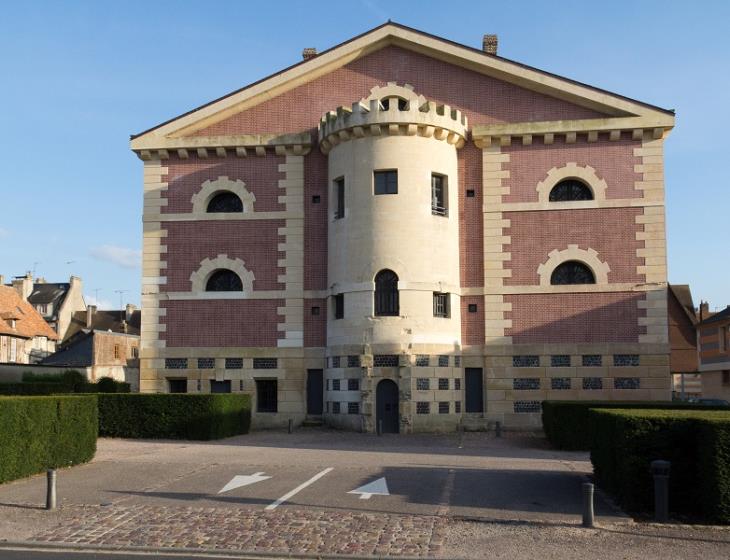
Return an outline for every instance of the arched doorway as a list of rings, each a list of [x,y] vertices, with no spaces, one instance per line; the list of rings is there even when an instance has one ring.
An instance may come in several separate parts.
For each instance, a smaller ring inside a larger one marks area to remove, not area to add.
[[[393,380],[386,379],[378,382],[376,393],[376,422],[381,423],[381,428],[383,433],[399,433],[399,392],[397,384]]]

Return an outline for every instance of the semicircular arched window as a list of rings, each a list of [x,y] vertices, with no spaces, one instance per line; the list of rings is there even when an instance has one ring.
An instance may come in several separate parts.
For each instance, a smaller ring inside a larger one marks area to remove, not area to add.
[[[207,213],[221,213],[228,212],[232,213],[239,212],[243,212],[243,204],[240,198],[235,193],[228,191],[224,191],[218,193],[213,196],[208,204],[207,209]]]
[[[549,201],[553,202],[562,201],[575,201],[594,200],[593,191],[584,183],[575,179],[566,179],[556,184],[549,193]]]
[[[393,271],[385,269],[380,271],[375,277],[375,316],[399,316],[399,310],[398,276]]]
[[[596,284],[595,276],[590,268],[586,265],[578,261],[567,261],[557,266],[551,274],[551,285],[565,285],[588,284]]]
[[[390,97],[386,97],[380,100],[380,103],[383,108],[383,110],[388,111],[391,103],[392,101],[393,103],[397,102],[398,110],[403,111],[407,110],[408,106],[408,101],[403,98],[395,96]]]
[[[241,279],[235,272],[225,269],[218,269],[209,278],[206,284],[206,292],[220,292],[243,291],[243,287]]]

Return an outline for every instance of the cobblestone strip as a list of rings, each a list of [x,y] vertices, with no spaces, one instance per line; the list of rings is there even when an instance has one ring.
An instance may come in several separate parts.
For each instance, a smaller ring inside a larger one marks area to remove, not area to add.
[[[285,508],[271,512],[256,510],[234,510],[226,508],[177,508],[142,505],[115,505],[107,507],[88,506],[79,509],[65,525],[35,535],[32,540],[43,542],[131,547],[188,548],[305,554],[338,554],[424,557],[437,555],[441,551],[446,535],[446,520],[435,516],[424,516],[312,510]]]

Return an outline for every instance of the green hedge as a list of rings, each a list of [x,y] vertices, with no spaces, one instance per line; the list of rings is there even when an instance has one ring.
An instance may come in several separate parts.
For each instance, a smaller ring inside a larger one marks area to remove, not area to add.
[[[251,403],[250,396],[246,394],[99,394],[99,436],[134,438],[153,438],[210,440],[248,433],[251,419]]]
[[[0,397],[0,483],[35,474],[49,468],[64,467],[89,461],[94,456],[98,429],[97,400],[95,396],[45,396],[41,397]]]
[[[713,411],[593,409],[589,414],[595,437],[591,446],[591,456],[596,482],[615,497],[624,508],[633,512],[653,512],[653,481],[650,469],[651,461],[658,459],[671,461],[669,505],[672,512],[717,523],[730,523],[730,412]]]
[[[108,377],[102,377],[95,383],[89,383],[82,379],[81,381],[65,375],[31,374],[26,373],[23,377],[23,382],[17,383],[0,383],[0,395],[47,395],[81,393],[129,393],[131,389],[130,383],[120,382]]]
[[[702,411],[725,410],[730,410],[729,407],[709,406],[669,401],[544,401],[542,405],[542,421],[544,433],[553,447],[565,450],[587,450],[591,449],[592,433],[592,427],[589,418],[589,410],[605,408],[626,409],[698,410]]]

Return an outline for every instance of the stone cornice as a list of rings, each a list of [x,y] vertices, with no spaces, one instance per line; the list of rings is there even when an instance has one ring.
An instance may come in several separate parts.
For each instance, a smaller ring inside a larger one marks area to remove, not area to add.
[[[472,137],[478,147],[483,148],[493,145],[509,146],[515,140],[524,145],[530,145],[535,137],[542,137],[545,144],[552,144],[556,136],[563,136],[566,143],[575,143],[579,134],[586,136],[588,142],[597,142],[599,133],[609,133],[609,140],[616,141],[620,139],[622,132],[631,132],[633,140],[643,140],[647,130],[652,138],[662,138],[674,127],[674,116],[657,114],[649,116],[615,117],[592,119],[491,124],[473,126]]]
[[[311,150],[312,138],[309,132],[286,134],[260,134],[215,136],[171,137],[164,138],[156,137],[140,138],[132,142],[133,151],[143,160],[156,159],[168,159],[171,154],[176,154],[182,159],[187,159],[192,152],[201,158],[216,157],[223,158],[233,154],[238,157],[257,156],[263,156],[272,152],[278,155],[306,155]]]

